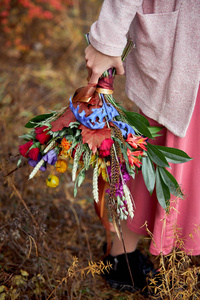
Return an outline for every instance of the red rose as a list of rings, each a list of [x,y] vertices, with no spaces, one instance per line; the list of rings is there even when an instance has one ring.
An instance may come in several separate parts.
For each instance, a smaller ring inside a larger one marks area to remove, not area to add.
[[[40,148],[33,148],[30,150],[29,150],[32,145],[33,145],[33,141],[31,140],[29,141],[23,145],[20,145],[19,147],[19,151],[21,155],[27,158],[30,158],[37,161],[38,155],[40,150],[38,149]]]
[[[36,161],[37,161],[38,157],[40,151],[39,148],[35,147],[37,148],[32,148],[28,153],[28,157]]]
[[[112,144],[113,146],[114,141],[110,138],[104,140],[103,141],[99,149],[99,156],[104,157],[105,157],[110,155],[110,151]]]
[[[19,147],[19,151],[22,156],[28,158],[28,152],[29,148],[33,145],[33,141],[31,140],[26,143],[27,144],[21,145]]]
[[[47,143],[50,139],[50,135],[47,132],[49,131],[44,130],[48,128],[47,126],[41,126],[43,127],[39,127],[35,128],[36,138],[41,144],[43,144]]]

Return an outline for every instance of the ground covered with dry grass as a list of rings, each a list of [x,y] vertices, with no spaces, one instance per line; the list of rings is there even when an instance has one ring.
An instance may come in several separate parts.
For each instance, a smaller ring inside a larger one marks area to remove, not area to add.
[[[43,35],[47,35],[45,42],[37,41],[38,32],[31,34],[31,41],[29,50],[23,51],[16,47],[7,47],[1,39],[0,66],[0,152],[1,156],[0,165],[0,276],[0,299],[112,299],[145,299],[140,293],[119,292],[110,288],[99,273],[107,271],[100,261],[103,256],[103,246],[106,240],[105,232],[94,211],[91,187],[91,175],[90,170],[82,187],[78,191],[76,200],[73,195],[73,187],[70,170],[60,177],[60,186],[54,190],[46,186],[46,179],[49,172],[39,173],[29,182],[28,177],[31,170],[30,166],[26,164],[14,172],[18,158],[18,145],[22,142],[18,137],[27,131],[23,126],[28,120],[36,115],[48,112],[50,110],[58,110],[68,105],[68,100],[77,88],[86,84],[87,73],[85,65],[84,54],[85,43],[83,34],[88,31],[91,24],[96,18],[101,4],[91,0],[83,1],[76,1],[69,9],[66,15],[61,14],[56,24],[49,22],[45,23]],[[148,299],[198,299],[198,269],[194,265],[199,266],[198,258],[192,263],[185,258],[184,263],[177,269],[176,265],[182,254],[178,257],[174,253],[173,265],[167,264],[165,275],[170,275],[173,268],[174,279],[177,283],[177,277],[183,281],[177,286],[164,283],[167,277],[163,277],[162,293],[159,288],[157,296]],[[137,109],[133,103],[126,98],[124,91],[124,78],[120,77],[115,79],[115,97],[127,108],[131,110]],[[143,239],[139,246],[147,255],[149,240]],[[36,23],[33,30],[40,30],[40,23]],[[184,278],[179,275],[187,272]]]

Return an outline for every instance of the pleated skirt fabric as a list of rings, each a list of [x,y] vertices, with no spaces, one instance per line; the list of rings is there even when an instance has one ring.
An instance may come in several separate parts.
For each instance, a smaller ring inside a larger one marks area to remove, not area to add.
[[[141,172],[137,173],[135,180],[129,181],[129,186],[136,206],[134,218],[128,221],[128,228],[137,233],[143,235],[147,235],[148,230],[152,233],[152,237],[150,247],[150,251],[153,255],[157,255],[162,252],[165,255],[171,252],[174,246],[184,251],[190,255],[200,255],[200,90],[199,88],[195,107],[190,124],[185,137],[183,138],[178,137],[165,128],[161,129],[162,136],[157,138],[152,143],[165,146],[178,148],[186,152],[194,160],[180,164],[172,164],[171,172],[181,186],[184,193],[184,199],[178,199],[171,195],[169,214],[157,202],[155,190],[151,197],[145,186]],[[160,126],[157,122],[148,118],[151,126]]]

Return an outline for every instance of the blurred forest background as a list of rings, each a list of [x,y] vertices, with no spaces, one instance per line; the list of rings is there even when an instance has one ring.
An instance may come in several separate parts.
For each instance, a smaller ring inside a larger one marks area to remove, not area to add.
[[[102,1],[88,0],[0,0],[0,11],[0,155],[0,255],[0,300],[9,299],[59,299],[145,299],[140,293],[119,292],[110,288],[99,274],[92,275],[91,268],[88,268],[88,261],[94,262],[94,268],[99,271],[98,263],[103,256],[103,246],[106,240],[105,232],[94,211],[91,187],[90,172],[76,198],[73,197],[73,187],[70,171],[60,177],[60,185],[55,189],[47,188],[46,183],[48,172],[39,172],[32,180],[28,181],[28,176],[31,170],[30,166],[26,165],[13,172],[17,164],[18,146],[23,142],[18,137],[27,131],[24,126],[31,118],[39,114],[46,113],[50,110],[58,110],[68,105],[68,100],[73,94],[76,89],[87,84],[87,73],[84,56],[84,50],[86,46],[84,34],[88,32],[91,24],[97,19]],[[126,108],[132,110],[136,109],[133,103],[127,99],[124,90],[124,76],[115,78],[115,98],[123,103]],[[149,241],[144,238],[139,246],[147,255]],[[75,277],[69,277],[71,271]],[[85,271],[85,276],[80,275]]]

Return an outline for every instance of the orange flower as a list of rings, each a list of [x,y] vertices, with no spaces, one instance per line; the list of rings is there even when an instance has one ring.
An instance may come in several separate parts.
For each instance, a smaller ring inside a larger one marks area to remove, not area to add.
[[[70,149],[72,143],[66,140],[68,139],[64,138],[63,138],[61,142],[61,146],[62,150],[60,153],[60,156],[64,155],[62,156],[66,157],[64,158],[71,157],[71,151],[67,151]]]
[[[135,148],[135,149],[139,147],[144,150],[147,151],[147,148],[145,147],[146,143],[147,145],[146,140],[149,138],[145,137],[145,138],[141,136],[136,136],[131,133],[129,133],[127,138],[126,141],[127,142],[134,148]]]
[[[61,142],[61,144],[62,148],[63,148],[68,151],[71,146],[71,142],[69,142],[65,139],[67,138],[63,138]]]
[[[141,156],[143,155],[143,151],[135,151],[131,152],[131,151],[128,147],[127,149],[127,154],[129,162],[131,166],[136,165],[137,167],[141,167],[139,166],[142,165],[142,162],[136,157]]]

